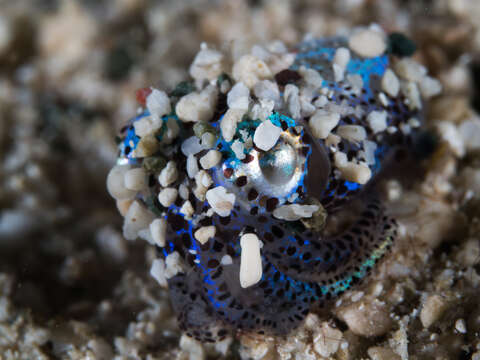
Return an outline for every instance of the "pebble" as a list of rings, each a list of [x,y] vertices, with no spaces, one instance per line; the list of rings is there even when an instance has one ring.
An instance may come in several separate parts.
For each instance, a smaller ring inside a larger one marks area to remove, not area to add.
[[[301,116],[304,117],[311,117],[316,110],[316,106],[311,103],[311,99],[308,99],[304,98],[306,97],[300,96]]]
[[[356,302],[360,300],[364,295],[364,292],[360,291],[356,291],[352,294],[351,298],[352,302]]]
[[[165,260],[165,266],[166,264],[165,272],[165,276],[168,280],[169,279],[173,277],[179,273],[183,273],[185,271],[184,270],[181,258],[178,252],[174,250],[174,252],[168,255],[167,256]]]
[[[205,201],[206,193],[208,189],[208,188],[204,186],[199,182],[197,180],[195,188],[193,189],[193,193],[198,200],[201,201]]]
[[[349,84],[353,87],[353,91],[357,94],[359,94],[360,93],[362,88],[363,88],[363,78],[358,74],[348,74],[346,77]]]
[[[240,239],[241,252],[240,267],[240,284],[242,288],[247,288],[259,282],[262,276],[262,262],[260,252],[260,242],[256,234],[250,233],[246,233]]]
[[[230,92],[231,86],[231,84],[229,80],[223,80],[221,84],[220,85],[220,92],[223,94],[227,94],[229,90]]]
[[[127,189],[137,191],[141,191],[147,188],[147,176],[146,171],[142,168],[135,168],[127,171],[124,176],[125,186]]]
[[[445,121],[438,121],[435,127],[442,140],[443,140],[457,157],[463,157],[465,154],[465,147],[463,139],[457,127],[453,123]]]
[[[336,133],[343,138],[352,142],[360,142],[366,139],[366,131],[364,127],[363,126],[355,125],[343,125],[338,127]]]
[[[179,356],[178,359],[199,360],[206,360],[206,353],[202,344],[202,343],[184,334],[180,338],[179,346],[181,350],[187,354],[186,357]]]
[[[136,157],[141,158],[150,156],[157,152],[160,149],[161,145],[154,135],[150,134],[141,138],[136,148],[133,153],[134,157]]]
[[[400,77],[406,80],[418,83],[425,77],[427,73],[427,69],[422,65],[410,58],[403,58],[394,64],[395,73]]]
[[[246,111],[239,109],[228,109],[224,115],[220,123],[220,128],[223,138],[228,142],[232,140],[234,135],[236,131],[237,125],[242,119],[242,118]]]
[[[194,214],[194,209],[190,201],[188,200],[186,201],[185,201],[179,211],[179,213],[183,214],[186,219],[191,219],[193,214]]]
[[[271,56],[271,54],[267,49],[262,46],[258,45],[253,45],[250,53],[257,58],[263,61],[267,61]]]
[[[124,262],[127,258],[129,253],[128,246],[125,240],[117,229],[109,225],[105,225],[96,232],[95,237],[95,241],[101,253],[110,257],[118,263]],[[0,321],[7,321],[2,319],[2,317],[0,314]]]
[[[159,192],[158,199],[161,205],[168,208],[170,206],[176,201],[178,193],[178,190],[174,188],[164,188]]]
[[[311,218],[314,213],[320,209],[317,205],[308,205],[292,204],[287,205],[283,205],[277,208],[273,212],[273,216],[278,219],[289,221],[295,221],[304,218]]]
[[[178,102],[176,106],[176,113],[179,119],[185,122],[209,121],[214,113],[217,102],[218,92],[217,88],[212,85],[208,85],[203,91],[190,93],[182,97]]]
[[[219,163],[222,158],[222,154],[217,150],[210,150],[202,157],[201,157],[199,161],[201,166],[205,169],[209,169],[214,167]]]
[[[386,93],[392,97],[397,97],[398,93],[400,89],[400,83],[397,77],[393,71],[391,69],[387,69],[384,74],[381,82],[382,88]]]
[[[387,126],[387,112],[385,111],[373,111],[369,113],[367,117],[367,121],[370,127],[375,134],[386,130]]]
[[[3,245],[2,242],[7,240],[11,241],[11,244],[22,241],[22,238],[25,237],[40,228],[42,228],[42,224],[40,219],[29,211],[28,210],[14,209],[2,209],[0,212],[0,245]]]
[[[165,276],[165,262],[162,258],[157,258],[153,260],[150,270],[150,275],[158,282],[161,287],[167,288],[168,285],[167,280]]]
[[[360,301],[348,305],[337,310],[338,317],[345,322],[353,333],[361,336],[372,337],[384,335],[388,331],[390,330],[393,324],[389,314],[388,308],[386,304],[376,299],[373,300],[364,298]]]
[[[270,69],[272,74],[277,74],[281,72],[290,68],[293,64],[295,60],[296,55],[293,53],[286,53],[284,54],[275,54],[269,58],[267,63]]]
[[[378,31],[371,29],[364,29],[354,33],[349,39],[349,48],[362,57],[367,58],[371,58],[376,57],[382,55],[385,51],[387,46],[383,34]]]
[[[340,168],[344,166],[348,163],[348,159],[346,154],[344,152],[338,151],[334,153],[334,163],[337,168]]]
[[[150,113],[153,118],[159,120],[165,115],[167,115],[172,111],[170,101],[167,94],[163,91],[153,88],[152,87],[152,92],[147,96],[146,101],[146,106]]]
[[[191,155],[194,155],[203,150],[205,148],[201,145],[200,140],[197,136],[191,136],[182,142],[181,149],[182,153],[187,157]]]
[[[467,331],[466,324],[464,319],[458,319],[455,323],[455,328],[459,333],[463,334],[467,333]]]
[[[154,240],[153,239],[149,228],[148,227],[138,231],[138,238],[139,238],[148,242],[148,243],[153,245],[154,244]]]
[[[166,236],[167,224],[165,219],[163,218],[157,218],[152,221],[149,226],[150,232],[154,243],[160,247],[164,247],[166,243]]]
[[[318,89],[322,87],[323,83],[323,79],[319,72],[314,69],[302,67],[299,70],[299,72],[302,76],[307,86],[311,87],[314,89]]]
[[[333,128],[337,126],[340,119],[340,114],[331,112],[329,113],[322,110],[317,110],[311,117],[309,122],[311,129],[313,135],[318,138],[323,139],[327,138]]]
[[[181,183],[178,189],[178,192],[180,196],[183,200],[187,200],[189,196],[189,190],[188,186],[182,183],[182,185]]]
[[[119,200],[129,200],[134,198],[136,194],[136,191],[128,189],[125,185],[125,174],[131,169],[131,165],[115,165],[110,171],[107,177],[107,189],[109,193],[114,199]]]
[[[229,265],[233,264],[233,260],[231,256],[229,255],[224,255],[221,260],[221,264],[225,266],[225,265]]]
[[[428,99],[441,93],[442,89],[442,84],[438,80],[428,76],[425,76],[419,83],[419,89],[421,94],[423,98]]]
[[[164,144],[171,144],[172,141],[177,137],[180,132],[180,128],[175,118],[169,117],[166,124],[167,125],[166,130],[163,135],[160,141]]]
[[[411,132],[411,126],[409,124],[403,123],[404,124],[400,124],[400,129],[404,135],[409,135]]]
[[[364,150],[363,153],[365,156],[365,160],[368,166],[369,165],[374,165],[376,162],[375,156],[375,152],[377,148],[377,143],[373,141],[368,140],[364,140],[363,142],[363,146]]]
[[[475,238],[471,238],[462,244],[459,250],[455,256],[456,261],[460,264],[465,267],[471,266],[475,266],[480,259],[480,242]],[[469,171],[463,171],[468,174],[469,178],[473,178],[478,177],[478,180],[480,180],[480,171],[477,175],[473,174]]]
[[[385,93],[381,92],[378,94],[378,98],[383,107],[388,107],[389,103],[389,101]]]
[[[334,63],[333,62],[332,67],[333,67],[334,79],[336,82],[343,81],[345,70],[346,69],[343,69],[338,65]]]
[[[268,80],[263,80],[256,83],[253,90],[255,95],[258,99],[266,99],[271,100],[275,102],[276,106],[279,106],[281,101],[280,92],[278,86],[275,82]]]
[[[421,123],[420,120],[417,119],[419,118],[413,117],[408,120],[408,125],[412,128],[416,128],[420,127]]]
[[[394,201],[399,200],[401,195],[402,195],[402,185],[396,180],[389,180],[386,184],[386,191],[387,197],[389,201]]]
[[[268,120],[263,122],[259,125],[255,131],[253,140],[255,144],[258,148],[262,150],[267,151],[274,147],[276,143],[280,136],[282,129],[274,125],[271,121]]]
[[[286,54],[288,51],[288,49],[284,42],[283,42],[279,40],[273,40],[266,45],[267,50],[275,54]]]
[[[313,340],[313,344],[314,349],[320,356],[325,357],[330,357],[338,351],[343,335],[341,331],[330,326],[327,322],[323,322],[319,328],[317,327],[314,328]]]
[[[135,134],[142,138],[151,134],[157,131],[161,128],[163,124],[162,120],[152,116],[146,116],[137,121],[136,120],[133,124],[135,130]]]
[[[374,347],[370,347],[367,352],[371,360],[401,360],[402,358],[392,350],[388,348],[380,347],[376,346]]]
[[[480,149],[480,117],[474,117],[470,119],[463,122],[459,125],[458,130],[462,139],[464,144],[467,151],[472,151]]]
[[[401,83],[401,89],[403,93],[406,97],[407,99],[406,103],[410,110],[421,109],[422,107],[420,92],[418,87],[416,83],[410,81],[410,82],[405,83]]]
[[[209,204],[215,212],[220,216],[225,217],[230,215],[232,209],[235,202],[235,195],[232,193],[227,193],[226,189],[222,186],[218,186],[212,189],[211,189],[206,192],[206,198]]]
[[[214,225],[210,226],[204,226],[195,231],[194,236],[202,245],[206,243],[209,239],[214,237],[216,233],[216,229]]]
[[[250,112],[250,117],[254,119],[258,119],[262,121],[266,121],[270,115],[271,115],[275,105],[274,101],[265,99],[260,99],[260,103],[258,104],[259,103],[254,104]]]
[[[194,178],[196,174],[197,174],[199,170],[197,158],[193,155],[191,154],[187,156],[186,170],[187,168],[187,173],[190,178]]]
[[[238,82],[243,82],[251,90],[257,82],[261,80],[268,79],[272,77],[272,73],[265,62],[252,55],[248,54],[243,56],[233,65],[232,72],[233,78]]]
[[[335,79],[336,82],[343,81],[344,77],[344,74],[351,57],[349,49],[342,47],[341,47],[336,50],[333,60],[333,67]]]
[[[272,360],[281,359],[278,355],[276,342],[274,342],[272,338],[255,336],[250,336],[246,334],[240,337],[240,342],[242,345],[239,351],[240,359],[257,360]]]
[[[241,160],[245,158],[246,156],[244,152],[244,145],[241,141],[237,140],[235,140],[232,145],[231,148],[237,158],[237,159]]]
[[[209,173],[204,170],[200,170],[195,177],[196,182],[206,188],[207,188],[214,183]]]
[[[344,47],[341,47],[336,50],[333,60],[333,62],[343,69],[346,69],[351,57],[350,51],[349,49]]]
[[[12,41],[14,37],[14,30],[13,21],[6,15],[8,14],[1,14],[0,17],[0,55],[5,55],[6,51],[12,42]]]
[[[439,295],[434,294],[428,296],[424,302],[420,314],[420,319],[424,327],[427,328],[434,324],[435,322],[439,320],[447,308],[447,304],[446,299]]]
[[[389,134],[393,134],[397,132],[398,130],[398,128],[394,126],[389,126],[387,127],[387,131]]]
[[[246,87],[244,83],[240,82],[233,86],[227,95],[227,104],[230,109],[237,109],[244,110],[244,112],[248,110],[250,101],[250,90]]]
[[[209,132],[205,132],[201,137],[201,146],[205,148],[211,148],[214,146],[217,139],[215,135]]]
[[[112,349],[110,345],[106,340],[98,338],[95,338],[88,341],[86,345],[91,352],[93,358],[103,359],[114,358]],[[85,357],[90,357],[91,355],[89,354]]]
[[[297,120],[301,118],[301,109],[299,95],[299,90],[297,86],[292,84],[286,84],[284,91],[284,100],[286,104],[289,113],[292,118]]]
[[[210,49],[205,46],[198,52],[193,61],[190,67],[189,72],[193,79],[200,81],[206,79],[211,81],[217,78],[224,71],[223,60],[223,54],[220,52],[213,49]]]
[[[173,161],[169,161],[166,165],[161,171],[159,176],[158,179],[159,182],[162,187],[167,187],[171,184],[176,181],[178,177],[178,173],[175,162]]]
[[[123,232],[125,239],[130,240],[135,240],[138,236],[139,231],[143,229],[148,228],[150,224],[154,219],[154,215],[144,206],[138,201],[134,201],[130,206],[126,214],[124,219]]]
[[[318,108],[323,108],[328,102],[328,98],[324,95],[320,95],[317,100],[314,101],[313,105]]]
[[[344,179],[349,181],[354,182],[361,184],[366,184],[370,179],[372,175],[371,171],[369,167],[363,164],[358,164],[351,162],[347,162],[338,167]],[[334,155],[341,154],[341,153],[338,152]]]
[[[116,205],[119,212],[123,217],[125,216],[128,210],[128,209],[133,201],[133,199],[129,199],[125,200],[116,200]]]

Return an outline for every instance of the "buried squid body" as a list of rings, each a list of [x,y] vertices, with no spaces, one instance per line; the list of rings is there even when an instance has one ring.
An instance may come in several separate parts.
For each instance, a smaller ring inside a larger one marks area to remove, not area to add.
[[[422,118],[423,83],[435,83],[420,64],[388,52],[387,36],[377,27],[355,30],[349,38],[318,39],[303,42],[289,52],[283,47],[274,53],[263,48],[263,60],[258,53],[246,55],[233,64],[234,71],[225,67],[224,54],[203,46],[192,66],[195,81],[182,83],[170,93],[155,89],[143,89],[136,95],[143,108],[123,131],[118,162],[108,176],[107,187],[125,218],[124,232],[127,239],[142,238],[156,246],[158,257],[151,270],[153,276],[168,289],[181,328],[189,335],[203,341],[217,341],[239,330],[273,334],[286,334],[300,323],[312,309],[321,307],[366,277],[392,245],[396,231],[395,222],[386,215],[374,192],[373,179],[378,179],[396,147],[409,146]],[[332,213],[338,218],[348,211],[351,221],[337,232],[323,230]],[[351,211],[353,201],[361,205],[357,212]]]

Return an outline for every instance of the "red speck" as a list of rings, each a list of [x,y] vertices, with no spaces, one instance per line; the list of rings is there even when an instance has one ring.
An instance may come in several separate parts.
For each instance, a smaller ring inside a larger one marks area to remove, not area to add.
[[[246,164],[247,163],[248,163],[254,160],[254,157],[252,155],[248,154],[247,154],[245,158],[242,160],[241,161]]]
[[[224,170],[224,174],[225,178],[229,178],[233,175],[233,171],[234,172],[232,168],[227,168],[225,169]]]
[[[145,106],[146,102],[146,98],[149,96],[152,91],[151,88],[141,88],[136,91],[136,98],[137,102],[143,106]]]

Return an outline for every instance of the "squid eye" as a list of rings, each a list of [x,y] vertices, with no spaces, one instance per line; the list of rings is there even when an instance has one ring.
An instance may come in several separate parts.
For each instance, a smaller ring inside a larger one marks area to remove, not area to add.
[[[283,131],[274,147],[267,151],[258,151],[254,149],[249,153],[253,156],[253,161],[243,164],[236,169],[235,173],[239,175],[246,175],[249,180],[249,184],[255,188],[258,192],[269,197],[274,197],[278,199],[282,202],[297,190],[303,183],[306,172],[306,165],[310,151],[302,153],[302,148],[306,146],[302,143],[300,135],[296,135],[287,129]]]
[[[303,130],[296,128],[297,124],[294,120],[282,115],[273,115],[282,117],[289,126],[282,131],[275,145],[269,151],[263,151],[253,148],[249,150],[249,161],[242,161],[231,159],[225,161],[215,177],[215,182],[224,184],[230,191],[235,193],[241,198],[240,190],[235,187],[236,179],[243,179],[240,185],[243,193],[248,193],[250,189],[254,189],[256,193],[272,198],[276,198],[280,204],[285,203],[295,192],[320,199],[325,189],[330,171],[330,162],[323,147],[308,133],[308,127],[300,122]]]
[[[273,148],[267,152],[259,154],[259,165],[263,176],[268,183],[280,186],[288,184],[295,175],[295,173],[299,165],[299,160],[296,152],[292,145],[285,141],[281,138]]]

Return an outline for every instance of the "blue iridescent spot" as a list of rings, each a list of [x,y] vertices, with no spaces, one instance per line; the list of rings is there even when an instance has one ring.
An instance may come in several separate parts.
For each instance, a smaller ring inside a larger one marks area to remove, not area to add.
[[[359,184],[354,182],[348,181],[344,181],[344,185],[346,186],[349,191],[353,191],[357,190],[362,186]]]

